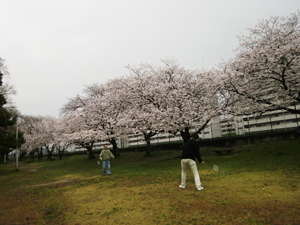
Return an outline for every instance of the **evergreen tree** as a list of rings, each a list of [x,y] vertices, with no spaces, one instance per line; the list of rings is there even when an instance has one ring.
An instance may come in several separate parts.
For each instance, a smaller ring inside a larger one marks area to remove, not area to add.
[[[6,104],[6,100],[4,95],[0,92],[0,157],[1,155],[0,159],[3,163],[4,157],[4,156],[10,152],[17,147],[17,145],[19,146],[24,143],[24,140],[22,132],[18,132],[18,142],[17,144],[16,136],[16,128],[15,126],[17,121],[17,117],[7,110],[4,106]],[[0,86],[2,86],[3,82],[2,83],[3,74],[1,70],[0,71]]]

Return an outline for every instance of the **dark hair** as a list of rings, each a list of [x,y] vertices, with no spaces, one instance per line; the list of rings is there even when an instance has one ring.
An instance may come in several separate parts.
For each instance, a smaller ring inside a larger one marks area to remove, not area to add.
[[[192,138],[196,140],[200,138],[199,137],[198,134],[195,133],[191,135]]]

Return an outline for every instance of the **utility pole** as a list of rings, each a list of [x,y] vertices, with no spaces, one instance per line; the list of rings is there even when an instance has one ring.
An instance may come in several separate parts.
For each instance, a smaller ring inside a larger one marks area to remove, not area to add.
[[[18,120],[17,118],[16,127],[16,147],[15,154],[16,166],[15,170],[18,171]]]
[[[298,123],[297,113],[297,111],[295,114],[297,125],[297,129],[299,125]],[[294,100],[294,109],[297,110],[296,103]]]

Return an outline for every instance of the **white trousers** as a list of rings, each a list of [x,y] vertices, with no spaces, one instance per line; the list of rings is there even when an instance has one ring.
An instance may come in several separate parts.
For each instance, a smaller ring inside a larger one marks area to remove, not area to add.
[[[199,188],[201,187],[201,183],[199,174],[197,169],[197,165],[195,161],[191,159],[182,159],[181,162],[182,171],[181,176],[181,186],[185,187],[186,183],[186,179],[187,167],[189,166],[192,171],[194,175],[195,183],[196,187]]]

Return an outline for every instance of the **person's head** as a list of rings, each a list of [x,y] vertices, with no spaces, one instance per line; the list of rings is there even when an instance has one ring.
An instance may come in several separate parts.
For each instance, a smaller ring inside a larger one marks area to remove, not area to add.
[[[199,137],[198,134],[195,133],[191,135],[191,139],[193,139],[197,141],[198,139],[199,141]]]
[[[107,150],[107,145],[104,145],[104,149]]]

